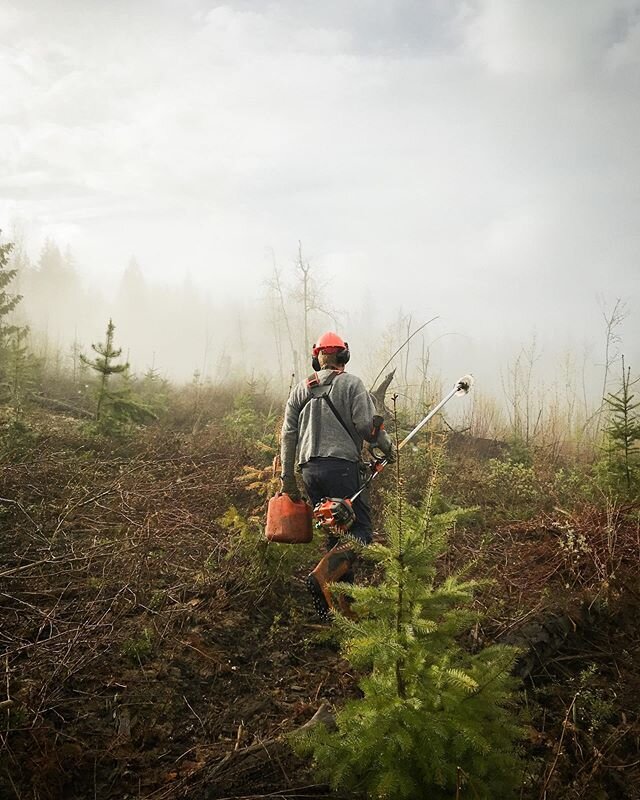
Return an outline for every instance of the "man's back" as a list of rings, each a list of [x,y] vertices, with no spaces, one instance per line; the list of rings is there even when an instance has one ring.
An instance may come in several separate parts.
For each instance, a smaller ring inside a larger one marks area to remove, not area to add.
[[[373,401],[360,378],[354,375],[331,369],[322,369],[317,373],[318,385],[310,387],[307,379],[294,387],[287,403],[282,431],[282,457],[283,471],[289,472],[288,468],[296,463],[294,459],[297,444],[297,464],[304,464],[314,458],[337,458],[355,462],[359,460],[363,441],[370,433],[375,410]],[[325,398],[326,393],[342,421],[338,417]]]

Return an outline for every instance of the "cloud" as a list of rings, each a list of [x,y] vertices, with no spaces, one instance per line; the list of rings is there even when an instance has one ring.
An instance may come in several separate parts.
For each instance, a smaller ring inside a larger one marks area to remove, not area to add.
[[[640,65],[640,4],[634,4],[633,11],[628,13],[628,24],[622,33],[620,39],[613,42],[607,51],[607,64],[613,72],[619,72],[629,68],[637,70]]]
[[[290,264],[299,238],[320,269],[348,285],[356,303],[361,287],[376,287],[389,313],[399,304],[421,313],[479,319],[473,335],[501,332],[505,320],[527,333],[542,315],[551,333],[566,325],[567,307],[560,294],[574,285],[572,323],[587,335],[590,328],[582,320],[598,288],[637,296],[637,216],[640,32],[637,2],[486,0],[467,2],[384,0],[374,6],[350,0],[316,0],[110,3],[67,1],[14,6],[10,23],[0,30],[0,75],[4,99],[0,115],[0,216],[25,215],[42,234],[57,230],[80,248],[78,256],[97,272],[123,268],[133,251],[148,274],[171,279],[189,267],[195,279],[216,287],[221,270],[229,294],[258,294],[270,263],[264,248],[273,246],[282,264]]]
[[[466,47],[489,71],[498,75],[535,75],[555,79],[580,76],[602,66],[611,50],[620,52],[621,43],[627,40],[627,32],[638,14],[639,4],[633,0],[568,0],[562,3],[546,0],[533,3],[523,0],[477,0],[462,6],[459,19],[463,32],[462,38]]]

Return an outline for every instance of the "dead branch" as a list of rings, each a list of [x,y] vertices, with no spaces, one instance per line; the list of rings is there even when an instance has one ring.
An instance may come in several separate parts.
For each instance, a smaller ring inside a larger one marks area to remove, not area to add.
[[[385,396],[389,386],[395,374],[396,370],[395,368],[389,373],[387,374],[376,390],[371,392],[371,394],[374,399],[376,410],[381,416],[385,416],[388,412],[385,405]]]
[[[328,703],[324,701],[309,721],[294,730],[269,739],[257,742],[245,748],[231,751],[215,764],[205,768],[205,778],[207,782],[211,782],[213,778],[219,779],[222,772],[228,773],[232,770],[240,769],[253,771],[260,764],[272,761],[289,750],[288,738],[304,734],[318,725],[323,724],[331,729],[335,728],[335,719]]]

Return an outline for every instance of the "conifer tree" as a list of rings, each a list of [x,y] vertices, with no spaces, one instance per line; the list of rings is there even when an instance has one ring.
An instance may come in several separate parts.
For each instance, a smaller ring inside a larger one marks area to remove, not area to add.
[[[122,355],[122,348],[114,348],[114,341],[115,328],[113,321],[109,319],[105,343],[92,344],[91,346],[97,356],[92,360],[83,354],[79,357],[84,363],[98,373],[99,377],[95,415],[96,421],[100,421],[105,402],[108,398],[108,383],[111,376],[115,374],[121,374],[127,371],[129,367],[129,363],[118,364],[114,362]]]
[[[605,428],[608,440],[610,464],[621,475],[626,490],[630,491],[635,480],[637,467],[640,460],[640,451],[636,445],[640,440],[640,416],[638,412],[640,401],[634,402],[635,395],[630,391],[637,381],[631,381],[631,367],[625,367],[624,356],[622,356],[622,382],[618,393],[611,393],[604,398],[608,408],[608,423]]]
[[[74,389],[80,394],[83,394],[81,387],[86,378],[88,367],[87,362],[82,360],[82,346],[78,339],[76,332],[68,352],[67,357],[71,362],[71,376]]]
[[[28,329],[23,327],[14,331],[9,339],[7,373],[7,385],[9,392],[9,402],[14,411],[15,421],[19,420],[22,416],[26,394],[33,386],[36,367],[34,359],[30,353],[27,344]]]
[[[117,363],[122,354],[122,348],[116,348],[114,344],[115,326],[111,318],[108,324],[104,343],[92,344],[92,348],[97,355],[93,360],[82,354],[81,360],[98,374],[98,386],[96,396],[95,420],[99,428],[113,433],[130,422],[147,422],[156,418],[152,410],[134,398],[130,383],[129,362]],[[121,384],[115,388],[111,386],[111,377],[121,375]]]
[[[397,493],[386,514],[388,544],[375,544],[362,549],[365,557],[384,567],[384,578],[378,586],[335,585],[335,589],[353,597],[358,619],[350,620],[337,614],[335,622],[342,651],[355,667],[367,671],[359,684],[364,698],[350,701],[337,714],[335,732],[319,725],[296,744],[301,751],[311,753],[321,776],[337,789],[365,792],[369,798],[449,800],[453,798],[510,798],[522,775],[513,744],[521,733],[512,704],[515,682],[510,673],[517,653],[513,648],[495,645],[472,655],[460,645],[460,636],[471,627],[474,616],[468,608],[477,583],[457,575],[439,581],[436,576],[436,558],[445,547],[446,531],[470,510],[434,514],[431,491],[421,509],[407,504],[399,479]]]
[[[151,410],[156,414],[161,415],[166,412],[169,404],[169,395],[170,385],[168,380],[161,375],[159,370],[152,366],[146,370],[141,379],[136,382],[136,392],[139,396],[141,401]]]
[[[21,444],[29,433],[23,418],[24,405],[28,390],[33,386],[36,365],[27,345],[28,327],[14,324],[8,321],[22,298],[20,294],[9,292],[10,285],[17,275],[17,269],[8,266],[13,249],[13,243],[0,244],[0,402],[7,404],[11,411],[1,435],[3,451],[8,446],[12,448]]]
[[[17,275],[17,270],[8,267],[10,257],[14,246],[10,241],[4,244],[0,244],[0,346],[4,347],[9,336],[18,330],[17,326],[8,323],[7,319],[18,304],[22,298],[20,294],[13,294],[8,291],[8,287]]]
[[[25,341],[28,334],[28,327],[13,324],[9,321],[12,313],[22,299],[21,295],[9,292],[10,285],[17,275],[17,269],[8,267],[10,257],[14,247],[13,243],[0,244],[0,381],[2,385],[3,400],[8,400],[15,408],[19,392],[21,399],[23,395],[21,389],[24,382],[22,378],[26,373],[26,365],[29,360]]]
[[[0,458],[14,458],[17,452],[32,442],[32,435],[25,412],[29,393],[34,387],[37,374],[37,362],[27,345],[28,327],[18,327],[5,339],[2,379],[0,383],[0,402],[6,405],[9,413],[3,416],[3,424],[0,430]]]

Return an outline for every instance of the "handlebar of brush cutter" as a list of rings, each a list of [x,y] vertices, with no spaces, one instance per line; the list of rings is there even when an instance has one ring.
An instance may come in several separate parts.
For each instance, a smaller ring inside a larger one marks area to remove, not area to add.
[[[398,451],[402,449],[453,396],[462,396],[468,393],[474,381],[472,374],[468,374],[459,379],[451,391],[430,411],[398,445]],[[360,495],[371,482],[384,468],[389,463],[386,457],[379,457],[375,455],[375,450],[379,449],[374,446],[369,449],[374,459],[371,465],[371,474],[365,481],[362,487],[350,498],[351,504]]]

